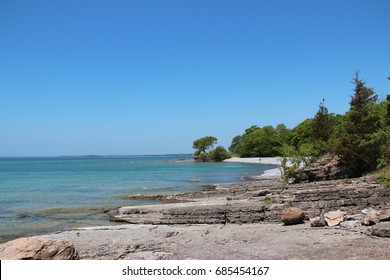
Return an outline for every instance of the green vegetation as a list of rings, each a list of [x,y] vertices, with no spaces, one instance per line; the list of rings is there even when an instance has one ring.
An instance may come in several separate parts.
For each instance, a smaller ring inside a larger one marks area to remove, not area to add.
[[[266,205],[270,205],[274,203],[275,202],[273,198],[266,196],[263,200]]]
[[[209,157],[213,160],[217,162],[220,162],[231,157],[229,152],[222,146],[217,146],[215,149],[209,152]]]
[[[390,188],[390,166],[385,167],[375,172],[374,175],[378,180],[379,181],[385,186],[389,188]]]
[[[378,98],[372,89],[365,86],[364,82],[360,80],[357,73],[353,81],[355,85],[354,94],[351,99],[349,112],[345,115],[343,125],[339,131],[340,131],[334,146],[334,152],[340,156],[344,164],[351,166],[355,174],[359,176],[367,172],[375,170],[379,165],[384,164],[388,161],[382,153],[386,141],[385,139],[389,137],[385,131],[389,129],[385,127],[385,115],[382,109],[384,105],[377,102]]]
[[[349,111],[342,115],[330,114],[325,104],[324,98],[320,103],[318,110],[312,118],[304,120],[292,129],[287,128],[284,124],[279,124],[275,127],[269,125],[262,127],[253,125],[246,129],[242,135],[238,135],[233,138],[228,153],[222,145],[211,151],[217,143],[217,137],[207,136],[194,141],[193,147],[196,151],[194,157],[199,161],[221,161],[234,155],[241,157],[272,157],[279,156],[283,158],[281,168],[287,180],[297,168],[307,165],[312,161],[325,156],[339,156],[341,163],[351,168],[353,176],[360,176],[389,165],[390,161],[390,95],[387,95],[386,100],[380,100],[372,88],[367,87],[365,82],[359,78],[358,71],[352,81],[354,88],[351,98]],[[387,179],[383,179],[384,184],[389,184]]]
[[[198,161],[204,162],[213,161],[219,162],[229,158],[231,157],[229,152],[223,147],[221,146],[217,146],[214,150],[210,150],[217,144],[217,138],[212,136],[206,136],[198,139],[193,142],[193,148],[196,150],[194,154],[194,158]]]
[[[389,164],[390,160],[390,94],[386,99],[381,101],[372,89],[366,86],[365,82],[359,78],[358,71],[352,81],[355,90],[351,98],[349,111],[342,115],[330,114],[325,104],[324,98],[320,103],[318,110],[313,118],[306,119],[290,130],[284,124],[280,124],[275,127],[271,126],[260,127],[253,125],[246,129],[243,134],[234,137],[229,148],[230,152],[241,157],[258,157],[279,156],[283,157],[282,168],[286,177],[290,176],[300,166],[309,164],[311,161],[327,155],[336,155],[340,157],[342,163],[350,167],[354,176],[360,176]]]
[[[389,187],[390,187],[390,175],[388,174],[383,174],[383,175],[378,177],[378,179],[384,186]]]
[[[195,155],[199,155],[203,153],[206,153],[207,150],[211,148],[216,144],[217,144],[217,138],[212,136],[206,136],[202,138],[200,138],[198,139],[193,142],[193,148],[196,149]]]

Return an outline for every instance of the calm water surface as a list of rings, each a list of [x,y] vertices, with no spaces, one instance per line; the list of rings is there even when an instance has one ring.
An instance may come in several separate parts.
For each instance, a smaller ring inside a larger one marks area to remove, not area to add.
[[[133,205],[152,202],[132,201],[125,198],[129,195],[134,194],[173,193],[202,190],[202,185],[217,183],[226,183],[242,181],[244,176],[260,175],[264,170],[276,167],[271,165],[261,165],[233,163],[197,163],[185,161],[175,161],[179,159],[191,159],[191,155],[174,155],[170,156],[132,156],[110,157],[73,157],[39,158],[0,158],[0,242],[18,237],[84,226],[110,225],[107,213],[102,213],[101,209],[109,209],[124,205]],[[200,182],[188,182],[192,179],[200,179]]]

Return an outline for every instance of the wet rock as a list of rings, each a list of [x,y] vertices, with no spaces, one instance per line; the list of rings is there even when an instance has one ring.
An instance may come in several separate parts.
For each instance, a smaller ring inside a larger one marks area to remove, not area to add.
[[[390,237],[390,222],[384,222],[373,226],[372,229],[372,235],[380,237]]]
[[[31,217],[27,214],[18,214],[17,216],[16,214],[16,219],[19,219],[17,220],[21,219],[25,219]]]
[[[0,245],[0,259],[5,260],[70,260],[79,259],[78,254],[76,250],[72,244],[68,242],[59,240],[54,240],[42,238],[32,237],[26,238],[21,238],[11,241],[5,243]]]
[[[333,211],[325,213],[324,217],[326,224],[330,227],[332,227],[338,225],[345,220],[345,212],[343,212],[339,210],[336,211]]]
[[[302,223],[305,217],[304,213],[301,209],[294,207],[290,207],[284,209],[281,214],[281,218],[282,222],[286,225],[292,225]]]

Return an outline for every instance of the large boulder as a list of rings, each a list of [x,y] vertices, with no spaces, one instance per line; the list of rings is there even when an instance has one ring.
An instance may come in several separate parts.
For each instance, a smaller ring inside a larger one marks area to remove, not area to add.
[[[292,175],[292,177],[289,182],[294,183],[320,181],[343,179],[347,177],[353,177],[353,174],[351,168],[342,164],[339,157],[335,156],[333,157],[329,157],[323,158],[313,163],[306,167],[296,170]]]
[[[79,258],[77,251],[71,243],[64,241],[47,239],[43,238],[29,237],[27,238],[21,238],[4,243],[0,245],[0,259],[3,260],[73,260]]]
[[[290,207],[284,209],[281,214],[281,218],[282,222],[286,225],[292,225],[302,223],[305,217],[304,213],[301,209],[294,207]]]
[[[338,225],[344,221],[346,213],[339,210],[336,211],[333,211],[325,213],[324,216],[326,224],[330,227]]]

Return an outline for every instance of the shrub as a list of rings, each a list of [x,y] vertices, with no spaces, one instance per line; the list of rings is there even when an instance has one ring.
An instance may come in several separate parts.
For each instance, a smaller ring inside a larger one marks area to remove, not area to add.
[[[211,159],[217,162],[220,162],[226,159],[231,158],[230,154],[224,147],[220,146],[219,146],[214,150],[210,151],[209,154],[210,159]]]

